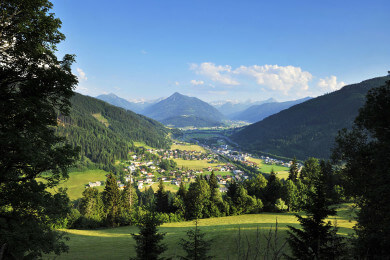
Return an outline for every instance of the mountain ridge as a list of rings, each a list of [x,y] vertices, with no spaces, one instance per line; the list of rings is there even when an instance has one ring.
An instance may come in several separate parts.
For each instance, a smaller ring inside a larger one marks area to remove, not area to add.
[[[338,131],[344,128],[351,128],[354,120],[358,113],[359,108],[363,106],[365,101],[365,96],[369,89],[383,85],[388,80],[390,80],[390,76],[384,76],[363,81],[359,83],[348,85],[337,91],[320,96],[289,108],[266,118],[261,121],[243,128],[239,131],[231,136],[232,140],[238,143],[247,150],[256,153],[265,153],[274,154],[291,158],[295,156],[299,159],[305,160],[309,157],[316,157],[326,159],[330,157],[332,147],[334,146],[334,141]]]
[[[191,97],[183,95],[177,92],[175,92],[169,97],[147,108],[144,112],[145,115],[167,125],[171,125],[180,127],[193,126],[197,127],[202,126],[209,126],[222,125],[222,121],[224,117],[218,110],[209,104],[195,97]],[[199,120],[190,120],[191,118]],[[203,123],[199,123],[200,119]]]

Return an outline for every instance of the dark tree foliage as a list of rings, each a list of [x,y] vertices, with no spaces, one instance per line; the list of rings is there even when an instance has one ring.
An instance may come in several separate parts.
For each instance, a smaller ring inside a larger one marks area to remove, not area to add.
[[[136,191],[136,189],[131,182],[127,182],[126,186],[123,191],[121,195],[122,195],[122,205],[123,209],[122,210],[122,214],[125,214],[126,218],[132,220],[131,216],[135,211],[135,210],[138,205],[138,197]],[[131,222],[127,224],[132,224]]]
[[[191,229],[186,232],[187,236],[187,239],[181,239],[180,244],[186,253],[186,256],[180,258],[187,260],[199,260],[212,259],[213,257],[209,255],[209,252],[211,248],[211,245],[212,241],[210,240],[205,239],[205,237],[206,233],[202,232],[198,227],[198,219],[196,219],[195,222],[195,228]]]
[[[131,259],[138,260],[152,260],[163,259],[159,257],[167,249],[166,245],[161,243],[166,233],[158,233],[157,227],[163,223],[156,217],[158,216],[154,213],[150,213],[142,217],[142,218],[139,222],[138,226],[140,230],[139,234],[131,234],[136,242],[136,247],[135,245],[136,253],[136,257]]]
[[[165,213],[169,212],[168,194],[167,193],[165,190],[163,181],[160,178],[158,189],[156,194],[155,195],[155,201],[156,205],[155,207],[156,211]]]
[[[104,208],[107,216],[106,218],[108,225],[113,227],[118,225],[118,221],[120,213],[121,207],[121,201],[120,194],[116,178],[115,177],[111,172],[107,177],[106,184],[103,194],[103,198]]]
[[[62,22],[50,12],[52,5],[48,0],[2,0],[0,6],[0,153],[0,245],[7,244],[7,254],[19,259],[23,257],[36,258],[45,253],[53,252],[59,254],[67,250],[61,235],[50,228],[52,223],[67,216],[69,200],[63,191],[53,195],[47,191],[47,187],[54,187],[59,181],[68,177],[67,169],[77,157],[77,151],[65,144],[65,140],[56,136],[54,127],[57,125],[56,110],[65,114],[69,112],[70,101],[77,79],[70,71],[75,56],[65,55],[62,61],[55,56],[56,47],[65,37],[59,30]],[[37,176],[46,181],[38,181]]]
[[[209,217],[208,206],[210,202],[209,197],[210,199],[210,188],[206,180],[201,177],[197,177],[196,181],[191,183],[188,190],[184,201],[185,203],[185,209],[186,219],[190,220],[200,218]]]
[[[217,177],[215,175],[213,170],[209,178],[210,196],[210,200],[215,202],[216,201],[218,200],[219,188]]]
[[[296,182],[298,178],[299,172],[297,160],[294,156],[294,158],[291,165],[289,172],[288,180],[293,180],[291,181]]]
[[[105,217],[104,208],[103,202],[101,196],[96,188],[88,188],[86,189],[85,189],[82,195],[83,195],[80,202],[80,212],[85,218],[86,223],[78,223],[81,225],[86,226],[91,228],[95,228],[99,226],[101,222],[104,218]]]
[[[336,139],[337,146],[333,154],[334,159],[342,165],[341,169],[344,177],[344,186],[348,195],[355,197],[360,210],[357,219],[358,223],[355,227],[358,237],[355,249],[356,257],[375,259],[387,259],[390,255],[390,143],[390,83],[388,80],[385,86],[370,90],[367,95],[367,99],[365,105],[360,109],[359,114],[355,121],[354,128],[349,131],[345,130],[341,131]]]
[[[289,226],[290,231],[288,233],[289,235],[288,240],[293,256],[288,258],[293,259],[338,259],[344,254],[344,246],[341,238],[337,236],[337,228],[333,227],[330,222],[325,223],[325,219],[330,215],[335,215],[336,211],[330,208],[331,202],[326,193],[326,184],[323,177],[324,173],[322,172],[316,172],[316,168],[311,168],[314,172],[306,171],[311,178],[313,189],[308,191],[308,199],[303,207],[308,217],[296,216],[301,225],[301,229]],[[311,157],[310,161],[315,161]]]
[[[267,185],[264,192],[265,197],[266,205],[265,204],[267,210],[273,210],[275,204],[277,199],[282,197],[281,196],[282,192],[283,194],[283,185],[279,178],[276,175],[273,169],[272,168],[270,175],[268,179]]]

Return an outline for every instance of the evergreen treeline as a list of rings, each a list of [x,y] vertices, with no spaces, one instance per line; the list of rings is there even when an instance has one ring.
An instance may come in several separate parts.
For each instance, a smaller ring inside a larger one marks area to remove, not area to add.
[[[111,174],[108,176],[105,191],[100,193],[94,188],[88,188],[84,191],[82,199],[76,205],[72,219],[74,219],[67,224],[72,227],[94,228],[102,226],[108,226],[127,225],[131,223],[137,223],[147,212],[156,212],[161,222],[172,222],[205,218],[245,214],[249,213],[293,211],[297,212],[305,209],[309,194],[313,191],[315,181],[319,175],[323,176],[325,185],[324,191],[328,200],[333,204],[341,202],[344,198],[342,190],[338,185],[338,177],[333,171],[330,163],[311,158],[306,161],[298,177],[296,173],[296,160],[292,165],[289,179],[285,181],[278,178],[273,172],[266,178],[261,173],[245,181],[232,181],[229,185],[226,193],[220,193],[218,182],[214,172],[206,176],[198,176],[194,182],[189,183],[188,189],[182,181],[178,191],[174,193],[165,190],[163,181],[161,179],[156,193],[151,187],[141,192],[133,185],[128,183],[125,189],[120,191],[117,185],[115,176]]]
[[[59,126],[57,128],[57,133],[62,136],[65,136],[70,144],[74,147],[80,146],[80,157],[85,157],[101,166],[106,168],[114,163],[116,159],[127,159],[129,150],[135,150],[132,147],[132,141],[138,141],[143,142],[147,145],[158,148],[168,148],[171,142],[168,137],[168,130],[161,124],[153,120],[126,110],[115,107],[97,99],[78,94],[71,98],[72,106],[70,116],[58,115]]]

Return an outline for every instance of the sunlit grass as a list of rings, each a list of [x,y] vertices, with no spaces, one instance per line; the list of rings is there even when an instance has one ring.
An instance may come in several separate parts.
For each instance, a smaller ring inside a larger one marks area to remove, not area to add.
[[[277,219],[279,235],[282,244],[287,235],[286,231],[288,225],[299,226],[296,218],[293,213],[263,213],[261,214],[255,214],[205,219],[199,220],[199,226],[202,231],[206,232],[206,239],[213,239],[211,254],[217,259],[237,259],[237,240],[238,228],[240,228],[243,241],[249,240],[253,242],[258,227],[263,236],[269,231],[270,227],[274,227]],[[61,255],[58,259],[127,259],[135,254],[134,245],[136,244],[129,233],[138,233],[138,228],[131,226],[114,228],[94,230],[64,230],[70,238],[69,244],[70,250],[68,254]],[[169,248],[163,256],[168,257],[175,257],[185,254],[179,245],[180,239],[185,237],[186,231],[194,226],[194,222],[188,220],[187,222],[171,223],[167,223],[162,225],[159,230],[167,233],[164,242]],[[339,229],[339,234],[345,235],[353,233],[352,227],[356,223],[353,221],[350,222],[348,217],[351,205],[343,204],[338,210],[338,217],[328,219],[333,222],[336,218]],[[262,247],[266,243],[262,241]]]
[[[219,165],[222,165],[222,163],[209,163],[208,160],[188,160],[178,159],[174,159],[174,160],[177,164],[179,168],[183,168],[181,167],[192,169],[202,169],[210,167],[215,167]]]
[[[195,151],[199,152],[206,153],[206,150],[202,147],[198,145],[190,144],[172,144],[171,149],[172,150],[176,150],[176,149],[184,151]]]

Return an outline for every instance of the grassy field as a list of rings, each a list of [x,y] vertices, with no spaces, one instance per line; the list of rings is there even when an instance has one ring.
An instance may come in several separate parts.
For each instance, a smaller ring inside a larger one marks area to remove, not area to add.
[[[209,167],[216,167],[217,165],[221,165],[221,163],[210,163],[206,160],[188,160],[178,159],[174,159],[174,160],[177,164],[179,168],[183,167],[191,169],[203,169]]]
[[[168,182],[164,182],[164,186],[166,191],[177,192],[179,190],[179,186],[178,186],[174,184],[172,184]],[[155,184],[154,182],[151,186],[155,193],[156,191],[157,193],[159,183],[157,181]],[[140,190],[145,192],[146,188],[149,189],[150,185],[144,185],[144,188]]]
[[[146,149],[154,149],[154,148],[149,146],[142,142],[133,142],[134,146],[139,147],[144,147]]]
[[[276,219],[278,222],[278,229],[279,245],[285,242],[287,225],[298,226],[295,216],[291,213],[265,213],[257,214],[206,219],[199,221],[200,229],[206,233],[206,239],[213,239],[212,244],[212,250],[211,254],[217,259],[237,259],[238,248],[245,251],[247,247],[247,241],[251,242],[253,249],[257,228],[259,228],[262,239],[260,244],[263,249],[265,246],[265,241],[264,237],[268,232],[270,228],[275,226]],[[94,230],[64,230],[70,238],[68,243],[70,250],[68,254],[64,254],[55,259],[127,259],[136,255],[134,248],[135,243],[130,234],[138,231],[137,227],[121,227],[117,228]],[[178,244],[181,238],[185,238],[185,232],[194,226],[194,222],[181,222],[179,223],[168,223],[161,226],[159,231],[167,233],[163,242],[167,244],[168,249],[163,256],[176,258],[184,253]],[[340,234],[345,235],[352,233],[352,228],[355,223],[348,220],[349,205],[343,205],[338,211],[338,216],[329,220],[333,221],[336,219]],[[241,236],[241,246],[238,246],[237,240],[238,236],[238,228],[240,228]],[[47,256],[46,259],[53,259],[53,256]],[[286,246],[285,253],[289,251]]]
[[[61,183],[58,187],[68,188],[68,194],[71,200],[74,200],[82,197],[82,193],[85,189],[85,184],[86,186],[89,182],[102,181],[106,181],[106,175],[109,174],[105,171],[101,170],[86,170],[88,171],[78,172],[73,172],[69,173],[70,176],[68,180],[63,183]],[[105,186],[98,186],[100,187],[96,187],[99,191],[103,191],[104,187]]]
[[[176,150],[176,149],[184,151],[196,151],[206,153],[206,150],[202,147],[198,145],[190,144],[172,144],[171,149],[172,150]]]
[[[257,163],[259,168],[260,168],[260,171],[264,173],[270,173],[273,168],[274,171],[280,179],[287,179],[287,178],[289,174],[289,168],[287,167],[276,165],[272,165],[264,164],[262,159],[254,158],[250,157],[249,160],[250,161]]]
[[[273,165],[263,164],[260,166],[260,171],[266,173],[270,173],[272,169],[273,169],[275,173],[289,171],[289,168],[287,167],[277,165]]]

